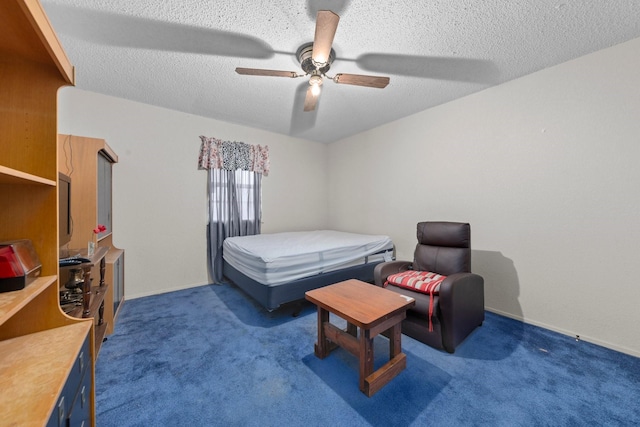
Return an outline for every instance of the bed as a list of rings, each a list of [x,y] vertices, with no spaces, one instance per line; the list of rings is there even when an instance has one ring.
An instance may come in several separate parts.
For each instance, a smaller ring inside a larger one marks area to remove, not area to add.
[[[226,278],[248,294],[268,310],[272,311],[287,303],[303,300],[306,291],[353,278],[368,282],[373,282],[373,269],[379,262],[394,260],[394,244],[388,236],[351,233],[329,230],[317,230],[306,232],[289,232],[226,238],[223,244],[223,273]]]

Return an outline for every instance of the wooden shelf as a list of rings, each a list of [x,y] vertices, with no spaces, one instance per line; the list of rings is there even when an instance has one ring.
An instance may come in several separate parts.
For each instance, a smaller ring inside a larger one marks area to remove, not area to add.
[[[17,313],[21,309],[26,306],[36,297],[56,281],[57,277],[55,276],[38,277],[31,283],[27,285],[24,289],[10,292],[0,293],[0,325]]]
[[[109,285],[102,286],[91,286],[91,300],[89,308],[91,315],[86,317],[82,316],[83,308],[82,306],[78,306],[69,311],[64,312],[69,316],[77,318],[92,318],[97,313],[100,306],[104,300],[107,291],[108,293]]]
[[[87,248],[84,247],[79,249],[68,249],[67,251],[70,253],[77,254],[81,257],[86,258],[91,262],[64,267],[79,268],[84,268],[88,266],[93,266],[99,264],[102,259],[106,256],[108,252],[108,248],[104,247],[97,247],[93,255],[89,256]]]
[[[56,186],[57,185],[55,181],[44,178],[34,175],[23,172],[0,165],[0,184],[14,184],[18,185],[41,184],[52,186]]]
[[[124,250],[122,249],[115,248],[111,248],[105,257],[106,262],[109,263],[114,263],[124,252]]]
[[[10,425],[42,425],[44,420],[48,419],[65,382],[74,364],[77,355],[91,329],[91,322],[85,321],[71,325],[35,333],[0,342],[0,388],[4,397],[0,402],[0,412],[4,421],[10,421]]]

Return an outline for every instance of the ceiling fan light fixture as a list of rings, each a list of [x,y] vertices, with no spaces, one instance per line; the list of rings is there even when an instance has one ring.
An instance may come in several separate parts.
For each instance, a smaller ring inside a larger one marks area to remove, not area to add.
[[[311,92],[313,96],[318,96],[320,93],[320,88],[323,83],[323,80],[321,75],[317,73],[313,73],[310,78],[309,80],[309,84],[311,88]]]
[[[318,86],[322,85],[323,81],[322,76],[318,74],[314,74],[310,77],[309,82],[309,84],[313,86]]]

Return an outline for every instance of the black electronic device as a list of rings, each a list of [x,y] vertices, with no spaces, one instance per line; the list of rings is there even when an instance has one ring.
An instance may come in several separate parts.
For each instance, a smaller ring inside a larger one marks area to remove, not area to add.
[[[78,259],[62,259],[60,260],[59,261],[59,267],[64,267],[73,266],[81,264],[84,262]]]
[[[64,258],[59,259],[59,267],[63,267],[74,266],[79,265],[85,263],[90,263],[91,261],[90,259],[78,256],[74,256],[70,257]]]

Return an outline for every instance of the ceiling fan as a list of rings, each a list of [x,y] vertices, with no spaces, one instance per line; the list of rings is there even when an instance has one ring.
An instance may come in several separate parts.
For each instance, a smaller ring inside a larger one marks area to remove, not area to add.
[[[304,44],[298,48],[296,55],[304,74],[293,71],[286,71],[246,68],[239,67],[234,70],[239,74],[246,75],[283,77],[295,78],[309,76],[309,87],[306,93],[303,111],[313,111],[316,107],[324,77],[328,78],[337,83],[379,88],[385,88],[390,81],[389,77],[339,73],[332,77],[326,75],[335,57],[335,51],[331,48],[340,17],[330,10],[319,10],[317,15],[314,41]]]

